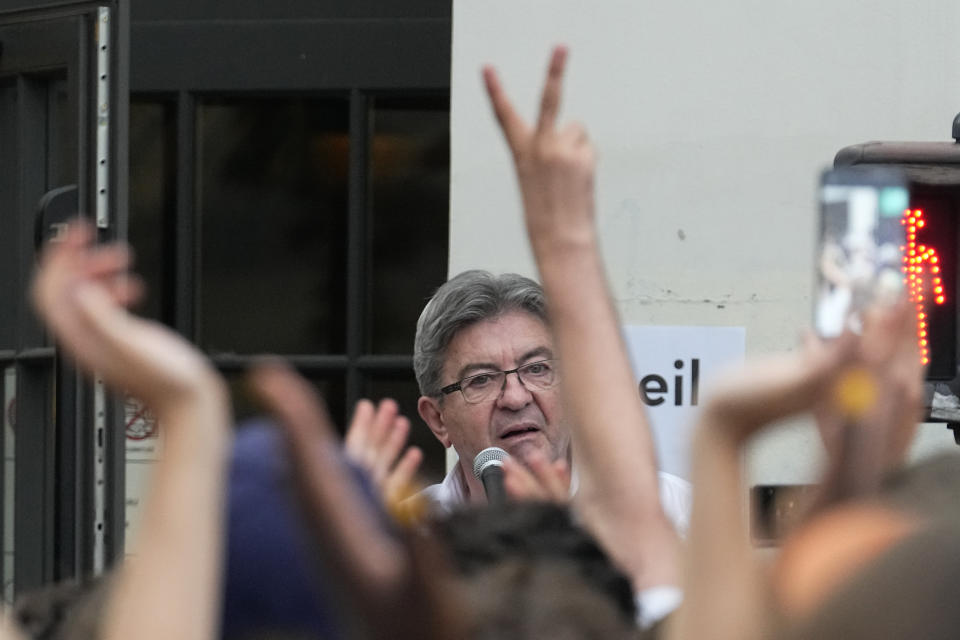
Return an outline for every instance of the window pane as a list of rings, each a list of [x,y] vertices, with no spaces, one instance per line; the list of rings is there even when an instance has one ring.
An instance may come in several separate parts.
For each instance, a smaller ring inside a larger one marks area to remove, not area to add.
[[[418,446],[424,452],[424,460],[419,471],[421,479],[430,483],[440,482],[445,474],[445,450],[420,417],[417,410],[417,401],[419,397],[419,391],[412,372],[408,374],[398,374],[392,375],[378,374],[367,381],[365,396],[376,402],[383,398],[393,398],[398,402],[402,414],[408,417],[411,423],[411,432],[409,444]]]
[[[77,179],[76,172],[76,127],[71,115],[67,81],[65,77],[51,77],[48,84],[47,107],[47,188],[51,189],[75,183]]]
[[[302,374],[314,387],[319,395],[324,399],[331,419],[339,432],[343,432],[346,422],[346,401],[345,380],[343,375],[338,373],[322,374]],[[267,411],[259,400],[252,392],[246,381],[246,375],[242,373],[225,374],[230,391],[235,422],[238,423],[255,417],[267,415]]]
[[[346,230],[348,162],[348,106],[346,100],[268,99],[207,100],[198,107],[197,136],[198,141],[197,194],[201,229],[201,244],[199,338],[209,352],[342,353],[345,349]]]
[[[427,299],[446,278],[448,245],[449,179],[449,104],[447,100],[378,100],[374,102],[371,159],[372,227],[371,284],[371,312],[368,353],[411,353],[416,322]]]
[[[171,323],[171,293],[167,289],[173,284],[170,275],[165,269],[171,267],[173,257],[170,239],[176,212],[176,107],[172,102],[154,101],[133,101],[130,106],[129,119],[129,223],[128,238],[136,253],[136,271],[143,278],[147,288],[145,300],[136,311],[142,316]]]

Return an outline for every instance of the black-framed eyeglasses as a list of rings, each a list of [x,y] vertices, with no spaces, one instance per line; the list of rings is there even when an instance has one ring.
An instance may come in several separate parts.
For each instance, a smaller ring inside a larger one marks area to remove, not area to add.
[[[526,364],[510,370],[486,372],[470,376],[440,389],[441,394],[447,395],[456,391],[460,391],[465,401],[472,404],[480,403],[498,397],[505,387],[507,374],[516,373],[520,382],[525,388],[533,390],[547,390],[555,386],[559,381],[555,359],[547,359]]]

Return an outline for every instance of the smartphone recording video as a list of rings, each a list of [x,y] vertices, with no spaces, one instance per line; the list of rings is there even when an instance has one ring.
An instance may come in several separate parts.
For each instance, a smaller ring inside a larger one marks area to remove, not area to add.
[[[894,304],[904,290],[903,253],[905,233],[902,221],[904,212],[909,205],[909,192],[905,175],[896,169],[879,167],[863,168],[852,167],[827,170],[822,174],[820,186],[820,230],[816,265],[817,279],[815,298],[814,326],[818,334],[824,337],[837,337],[846,329],[859,333],[862,329],[862,313],[872,306]]]

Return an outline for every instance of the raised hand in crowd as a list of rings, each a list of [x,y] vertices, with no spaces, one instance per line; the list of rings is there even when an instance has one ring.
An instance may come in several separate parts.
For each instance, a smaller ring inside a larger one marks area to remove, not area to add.
[[[891,309],[874,310],[865,318],[864,329],[855,358],[856,363],[836,392],[819,403],[815,411],[816,422],[828,456],[828,467],[820,503],[875,491],[885,474],[903,465],[918,423],[922,417],[924,368],[920,357],[913,304],[905,299]]]
[[[124,307],[138,298],[142,289],[137,278],[129,273],[131,252],[123,245],[95,246],[93,229],[87,222],[73,222],[62,240],[50,243],[44,250],[32,287],[34,305],[62,348],[85,372],[97,374],[116,390],[130,392],[157,414],[164,437],[164,455],[157,463],[144,510],[140,538],[135,541],[135,556],[121,567],[107,602],[101,635],[106,639],[153,638],[209,639],[215,637],[219,607],[225,471],[230,439],[230,411],[225,383],[196,348],[165,326],[130,315]]]
[[[375,506],[358,485],[355,474],[342,455],[340,443],[323,404],[307,382],[283,364],[276,362],[261,365],[251,373],[253,387],[278,419],[288,441],[295,480],[325,573],[324,578],[338,585],[344,597],[342,604],[358,637],[441,640],[461,637],[459,603],[445,581],[449,573],[439,556],[417,539],[390,531]]]
[[[743,447],[749,438],[770,423],[803,412],[809,412],[830,393],[856,351],[857,344],[853,336],[847,335],[834,342],[812,344],[802,350],[749,363],[746,367],[721,377],[701,408],[692,453],[694,495],[685,566],[684,603],[673,620],[668,637],[677,639],[701,637],[745,640],[764,637],[772,621],[769,586],[757,561],[742,514],[743,479],[741,470]]]
[[[391,399],[383,399],[376,408],[371,401],[363,399],[358,402],[344,439],[344,450],[349,459],[367,472],[380,493],[384,504],[389,506],[396,505],[414,493],[416,473],[423,458],[422,450],[415,446],[405,447],[410,431],[410,420],[400,414],[396,402]]]
[[[503,461],[504,483],[507,494],[512,500],[526,500],[552,502],[563,504],[570,501],[571,472],[568,462],[562,458],[551,462],[539,451],[527,457],[526,466],[509,457]]]
[[[689,538],[684,607],[680,611],[670,637],[685,638],[704,634],[723,639],[761,637],[780,618],[810,613],[826,587],[840,585],[888,545],[915,529],[917,521],[907,514],[874,506],[881,479],[892,461],[900,462],[919,415],[919,392],[922,376],[911,304],[904,302],[893,308],[874,310],[869,317],[862,337],[849,334],[830,342],[810,340],[801,351],[760,361],[721,379],[702,408],[694,448],[694,505]],[[824,498],[785,540],[773,584],[758,565],[740,514],[743,487],[741,469],[743,447],[750,437],[766,425],[795,414],[815,411],[836,439],[823,483]]]
[[[629,574],[638,593],[652,587],[679,584],[677,533],[662,510],[659,493],[657,463],[650,429],[637,390],[603,269],[594,220],[595,153],[584,128],[577,123],[557,126],[567,49],[559,46],[552,52],[537,121],[531,126],[514,109],[492,68],[484,68],[484,78],[493,109],[514,159],[529,237],[550,309],[552,330],[558,347],[563,398],[570,415],[575,467],[580,484],[573,502],[583,522]]]

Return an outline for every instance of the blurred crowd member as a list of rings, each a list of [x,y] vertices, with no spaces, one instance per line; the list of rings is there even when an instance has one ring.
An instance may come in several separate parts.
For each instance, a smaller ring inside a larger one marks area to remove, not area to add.
[[[339,630],[329,594],[337,587],[323,580],[316,567],[313,543],[297,501],[285,443],[277,426],[270,421],[259,419],[238,424],[229,474],[221,637],[227,640],[254,640],[258,638],[337,638]]]
[[[130,253],[123,245],[93,246],[94,231],[87,223],[73,223],[61,241],[49,244],[45,249],[32,287],[34,305],[65,353],[87,372],[96,371],[108,384],[138,397],[156,414],[166,433],[164,455],[157,463],[144,510],[140,537],[133,542],[134,555],[118,569],[109,590],[96,637],[108,640],[138,638],[210,639],[216,635],[218,624],[226,467],[230,443],[230,411],[225,383],[196,348],[166,327],[129,315],[124,307],[138,298],[142,290],[138,280],[128,272]]]
[[[96,579],[64,582],[48,585],[28,592],[18,597],[14,607],[13,620],[27,638],[43,638],[47,640],[89,640],[97,637],[109,588],[109,573]]]
[[[594,591],[614,606],[623,620],[632,622],[637,614],[630,579],[618,568],[590,534],[575,523],[568,507],[552,502],[516,501],[497,506],[479,506],[457,510],[432,522],[430,532],[447,551],[452,567],[456,574],[472,582],[476,577],[509,563],[513,565],[525,563],[538,566],[559,566],[581,580],[581,589]]]

